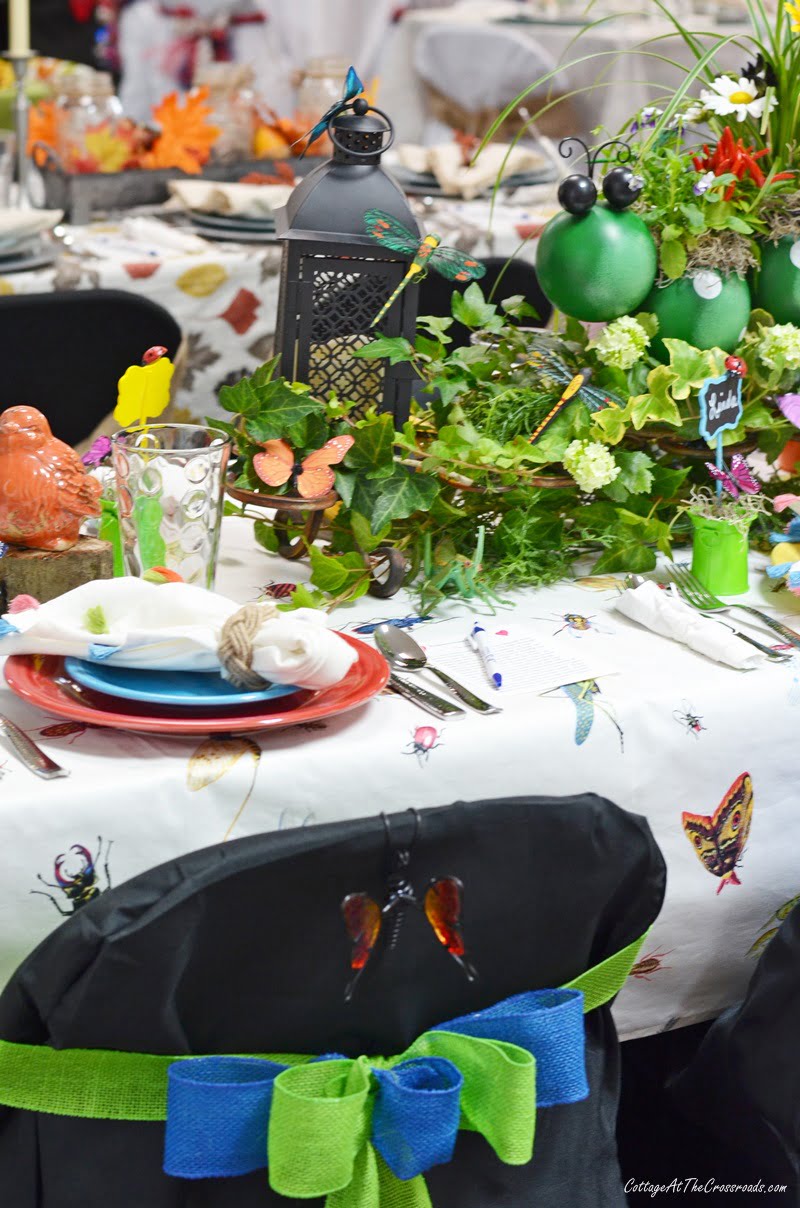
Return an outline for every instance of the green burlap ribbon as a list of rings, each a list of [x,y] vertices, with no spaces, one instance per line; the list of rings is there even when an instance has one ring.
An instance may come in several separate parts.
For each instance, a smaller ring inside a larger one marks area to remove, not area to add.
[[[422,1034],[403,1054],[388,1058],[346,1058],[315,1061],[307,1055],[263,1054],[263,1060],[289,1066],[274,1079],[268,1132],[269,1182],[274,1191],[297,1200],[326,1197],[326,1208],[433,1208],[423,1175],[403,1180],[396,1178],[370,1140],[375,1070],[388,1070],[417,1058],[446,1058],[462,1073],[460,1128],[481,1133],[503,1163],[522,1166],[532,1159],[536,1116],[536,1061],[531,1051],[507,1042],[437,1029]],[[17,1109],[74,1117],[148,1121],[167,1119],[167,1074],[171,1065],[197,1058],[95,1050],[61,1050],[0,1041],[0,1104]],[[582,992],[584,1014],[607,1002],[620,990],[644,942],[644,936],[561,988]]]

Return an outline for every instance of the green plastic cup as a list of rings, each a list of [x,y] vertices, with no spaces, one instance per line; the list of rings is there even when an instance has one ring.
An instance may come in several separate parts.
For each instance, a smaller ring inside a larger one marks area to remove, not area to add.
[[[692,572],[707,590],[716,595],[729,596],[745,593],[748,589],[748,559],[749,545],[747,537],[739,528],[727,522],[689,513],[694,530]]]

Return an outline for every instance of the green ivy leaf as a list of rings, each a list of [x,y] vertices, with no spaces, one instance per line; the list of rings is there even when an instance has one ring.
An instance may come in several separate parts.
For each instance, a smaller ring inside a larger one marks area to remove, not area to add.
[[[269,397],[263,400],[256,414],[248,414],[245,424],[247,435],[256,443],[283,437],[296,424],[306,416],[314,412],[324,415],[324,406],[309,394],[296,390],[281,380],[268,386]]]
[[[672,338],[665,338],[664,343],[670,355],[670,369],[674,375],[671,392],[674,399],[687,399],[691,392],[700,388],[708,378],[717,376],[722,372],[727,354],[719,349],[700,350],[684,341]]]
[[[687,262],[687,255],[685,246],[677,239],[666,239],[661,242],[659,253],[659,263],[662,270],[667,277],[673,280],[680,278],[685,271]]]
[[[257,542],[261,547],[271,553],[277,553],[279,548],[279,541],[271,522],[264,520],[256,520],[254,524],[254,535]]]
[[[654,569],[657,561],[655,552],[641,541],[635,533],[626,531],[626,534],[609,545],[591,568],[592,573],[609,573],[623,571],[630,573],[642,573]]]
[[[289,611],[301,608],[318,608],[324,606],[326,599],[324,593],[319,590],[312,590],[306,584],[300,583],[295,588],[288,600],[277,605],[280,611]]]
[[[631,421],[631,404],[624,408],[617,407],[606,407],[592,416],[592,426],[596,431],[592,434],[595,436],[599,435],[603,443],[615,445],[625,436],[628,426]]]
[[[659,323],[655,314],[648,312],[639,312],[634,317],[635,319],[645,331],[650,339],[654,338],[658,334]]]
[[[338,594],[366,574],[367,567],[363,557],[355,551],[337,556],[328,555],[315,545],[311,545],[309,552],[311,568],[311,583],[322,591],[331,594]]]
[[[515,318],[540,318],[538,311],[527,301],[524,295],[518,294],[504,299],[501,303],[502,310],[508,315]]]
[[[348,469],[355,470],[373,471],[379,468],[392,465],[395,433],[392,416],[388,413],[381,413],[371,420],[359,423],[352,431],[354,443],[346,455],[344,464]]]
[[[453,325],[454,321],[453,317],[435,316],[422,316],[417,319],[417,328],[428,333],[437,341],[443,344],[448,344],[452,342],[452,337],[446,334],[449,328]]]
[[[377,533],[372,532],[368,519],[359,512],[353,512],[349,519],[355,540],[362,550],[366,553],[373,551],[388,536],[391,526],[387,524]]]
[[[650,491],[652,486],[654,462],[644,451],[636,451],[620,450],[615,453],[615,460],[621,471],[616,479],[626,487],[631,494],[641,494]]]
[[[453,318],[472,330],[501,331],[505,323],[496,306],[485,301],[481,288],[476,282],[472,282],[462,294],[457,291],[453,293],[451,306]]]
[[[405,337],[387,337],[382,335],[362,348],[353,351],[352,355],[359,358],[370,359],[388,358],[390,365],[406,362],[413,360],[414,351],[410,342]]]
[[[405,467],[398,466],[391,478],[371,482],[370,486],[376,489],[372,502],[371,513],[360,506],[361,490],[366,484],[360,483],[354,499],[353,508],[370,518],[371,530],[375,535],[393,521],[410,517],[416,512],[428,510],[439,492],[439,483],[435,480],[414,472]]]
[[[88,608],[84,618],[84,626],[91,635],[101,635],[110,633],[104,611],[101,605]]]

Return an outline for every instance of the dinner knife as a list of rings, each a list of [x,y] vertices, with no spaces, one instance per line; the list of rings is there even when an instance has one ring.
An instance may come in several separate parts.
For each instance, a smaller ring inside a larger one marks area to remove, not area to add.
[[[441,718],[454,718],[458,716],[465,716],[464,710],[454,703],[438,696],[425,689],[401,679],[396,674],[390,674],[389,685],[395,692],[434,716]]]
[[[68,776],[70,772],[53,761],[14,723],[0,713],[0,732],[7,740],[14,752],[25,766],[32,772],[44,779],[51,779]]]

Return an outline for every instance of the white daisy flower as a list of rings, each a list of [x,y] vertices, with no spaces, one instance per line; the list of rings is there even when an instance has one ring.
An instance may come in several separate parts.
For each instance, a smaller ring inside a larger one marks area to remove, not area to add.
[[[702,90],[700,99],[705,108],[719,116],[735,115],[737,121],[744,121],[747,117],[762,118],[766,103],[766,96],[759,96],[759,84],[745,77],[741,77],[737,80],[726,76],[719,76],[712,82],[711,90]],[[775,96],[770,96],[769,112],[778,104]]]

